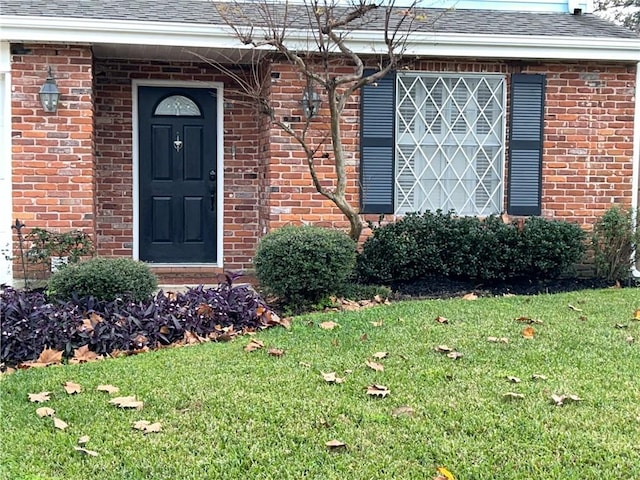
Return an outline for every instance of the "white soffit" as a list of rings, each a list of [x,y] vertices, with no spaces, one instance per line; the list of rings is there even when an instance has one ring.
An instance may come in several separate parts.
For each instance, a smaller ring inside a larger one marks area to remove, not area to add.
[[[239,53],[253,48],[240,43],[229,27],[217,25],[80,19],[12,16],[1,16],[0,21],[1,40],[20,42],[38,41],[45,42],[84,43],[102,45],[140,45],[188,48],[226,49]],[[428,57],[462,57],[485,58],[539,59],[640,61],[640,39],[627,38],[514,35],[500,35],[415,32],[410,35],[405,54]],[[358,54],[380,54],[387,51],[380,32],[368,31],[352,31],[346,44]],[[296,48],[303,49],[314,44],[307,32],[291,30],[288,37]]]

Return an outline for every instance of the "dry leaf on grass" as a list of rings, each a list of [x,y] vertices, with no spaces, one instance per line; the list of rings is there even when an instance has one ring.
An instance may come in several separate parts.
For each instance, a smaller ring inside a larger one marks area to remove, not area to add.
[[[447,355],[447,357],[452,359],[455,360],[456,360],[463,357],[465,355],[461,353],[456,351],[452,351],[454,352],[449,352]]]
[[[522,336],[526,339],[533,339],[535,335],[535,330],[531,327],[525,327],[522,332]]]
[[[574,402],[578,402],[582,400],[581,398],[576,395],[572,394],[564,394],[560,395],[556,394],[552,394],[551,397],[552,402],[557,406],[562,406],[569,401]]]
[[[383,326],[384,322],[383,320],[379,320],[381,321],[370,322],[372,326],[376,327],[380,327]]]
[[[266,352],[271,356],[280,357],[284,355],[285,353],[285,351],[283,349],[271,348]]]
[[[535,324],[542,325],[544,322],[542,320],[529,317],[522,316],[515,319],[515,321],[522,323]]]
[[[375,362],[367,360],[365,363],[367,367],[376,371],[384,371],[384,367],[382,364]]]
[[[640,321],[640,308],[639,308],[635,310],[633,314],[633,319],[636,320]]]
[[[28,396],[29,401],[33,403],[41,403],[50,400],[50,396],[51,392],[41,392],[39,393],[29,393]]]
[[[368,335],[365,333],[361,335],[360,340],[362,342],[367,341],[368,339]]]
[[[452,352],[454,349],[446,345],[439,345],[435,347],[435,351],[439,353],[445,353]]]
[[[85,436],[81,436],[78,440],[77,443],[82,446],[83,445],[87,444],[89,442],[90,438],[88,435],[83,435]]]
[[[64,389],[69,395],[81,393],[82,389],[81,385],[78,384],[70,381],[67,381],[63,386]]]
[[[478,298],[478,297],[475,293],[471,292],[463,296],[462,299],[465,300],[471,301],[479,299]]]
[[[393,408],[392,415],[394,417],[403,417],[401,416],[413,417],[415,414],[415,410],[409,406],[401,406],[394,409]]]
[[[628,325],[627,324],[623,324],[617,323],[616,325],[615,323],[615,328],[618,329],[627,329],[628,327]]]
[[[518,400],[523,399],[525,398],[524,394],[513,392],[508,392],[503,394],[503,398],[506,400]]]
[[[344,378],[341,378],[336,376],[335,372],[331,372],[325,373],[326,372],[321,372],[321,374],[325,382],[330,383],[334,383],[338,384],[344,382]]]
[[[514,383],[520,383],[521,381],[521,379],[517,377],[513,376],[507,376],[506,378],[509,382]]]
[[[572,305],[573,304],[568,304],[568,308],[571,310],[578,312],[582,312],[583,310]]]
[[[383,397],[383,398],[390,394],[390,390],[385,386],[381,385],[374,384],[370,385],[366,388],[366,393],[371,396]]]
[[[131,409],[137,409],[139,410],[143,408],[143,402],[136,399],[135,396],[125,396],[123,397],[117,397],[110,400],[109,403],[116,406],[120,408]]]
[[[633,336],[627,336],[625,339],[626,342],[629,343],[629,344],[634,343],[635,340]]]
[[[141,431],[145,433],[157,433],[161,431],[161,423],[159,422],[152,423],[148,421],[144,420],[134,422],[133,428]]]
[[[82,447],[76,446],[74,446],[74,450],[75,450],[86,455],[96,457],[99,455],[98,452],[86,449]]]
[[[531,380],[547,380],[547,378],[545,375],[541,374],[533,374],[531,378],[533,379]]]
[[[376,352],[371,356],[374,358],[379,359],[383,359],[387,357],[388,356],[388,352]]]
[[[326,321],[321,323],[320,322],[319,327],[322,329],[328,330],[332,330],[340,325],[335,322],[331,321]]]
[[[55,410],[51,408],[47,407],[41,407],[36,410],[36,415],[37,413],[38,417],[42,418],[46,416],[50,416],[50,417],[54,416],[55,412]]]
[[[506,337],[487,337],[487,341],[493,343],[500,343],[507,344],[509,343],[509,339]]]
[[[61,430],[66,430],[64,429],[68,428],[68,424],[62,420],[56,417],[53,417],[53,421],[54,427]]]
[[[435,322],[437,323],[444,324],[448,324],[449,322],[450,321],[446,318],[441,316],[439,316],[435,318]]]
[[[256,350],[260,349],[264,347],[264,343],[261,341],[256,339],[252,339],[243,349],[247,352],[252,352]]]
[[[111,394],[119,392],[119,388],[112,385],[98,385],[96,388],[97,391],[105,392]]]
[[[455,478],[453,474],[446,468],[441,466],[441,467],[436,468],[439,475],[433,480],[455,480]]]
[[[343,442],[335,439],[333,440],[327,441],[325,444],[328,449],[331,450],[338,450],[346,448],[346,444]]]
[[[89,349],[88,344],[74,350],[74,356],[69,361],[69,363],[83,363],[87,362],[96,361],[103,357],[99,356],[94,352]]]

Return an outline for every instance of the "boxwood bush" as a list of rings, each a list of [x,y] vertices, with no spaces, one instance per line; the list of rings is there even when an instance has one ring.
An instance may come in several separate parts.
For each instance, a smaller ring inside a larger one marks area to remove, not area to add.
[[[357,260],[358,279],[363,282],[382,283],[404,282],[436,275],[487,281],[524,277],[535,279],[553,278],[563,274],[583,258],[585,234],[579,226],[563,222],[534,217],[527,219],[524,224],[516,222],[506,223],[499,216],[492,216],[482,219],[475,217],[457,217],[450,213],[438,212],[411,213],[396,222],[380,226],[371,225],[373,234],[367,239]]]
[[[127,258],[107,258],[97,257],[81,263],[68,266],[53,274],[50,278],[47,285],[47,291],[50,296],[63,300],[68,300],[74,297],[80,298],[91,296],[99,300],[113,300],[118,297],[126,296],[138,301],[149,298],[157,287],[157,278],[146,264]]]
[[[263,237],[258,246],[254,259],[256,275],[262,289],[266,292],[277,296],[287,304],[310,303],[330,295],[339,294],[353,275],[356,258],[356,244],[344,232],[312,226],[286,226],[269,233]]]

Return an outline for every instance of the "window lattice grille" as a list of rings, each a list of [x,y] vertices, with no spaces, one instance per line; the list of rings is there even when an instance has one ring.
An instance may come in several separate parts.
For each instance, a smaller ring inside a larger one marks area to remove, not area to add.
[[[411,72],[397,75],[395,204],[397,214],[438,209],[451,210],[460,215],[486,215],[498,213],[502,210],[505,131],[504,121],[505,97],[504,77],[499,76],[429,74]]]

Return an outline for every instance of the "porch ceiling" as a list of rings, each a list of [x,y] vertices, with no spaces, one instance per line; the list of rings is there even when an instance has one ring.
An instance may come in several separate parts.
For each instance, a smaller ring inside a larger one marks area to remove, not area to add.
[[[155,45],[121,44],[114,44],[98,43],[93,45],[94,57],[101,59],[129,59],[186,62],[201,61],[205,59],[224,64],[233,63],[243,63],[250,64],[259,58],[263,52],[234,49],[225,49],[205,47],[190,47]]]

